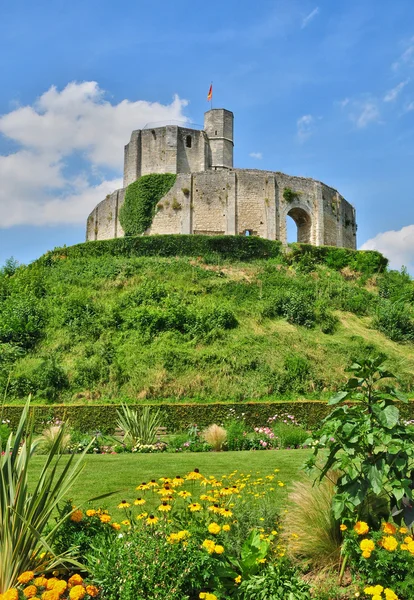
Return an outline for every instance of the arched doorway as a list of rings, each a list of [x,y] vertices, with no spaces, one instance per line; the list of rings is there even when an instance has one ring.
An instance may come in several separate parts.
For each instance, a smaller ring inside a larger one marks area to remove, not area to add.
[[[311,243],[311,217],[303,208],[294,207],[287,213],[287,217],[289,217],[293,220],[296,225],[297,233],[297,240],[288,239],[291,237],[292,229],[288,224],[288,218],[287,222],[288,242],[292,241],[296,241],[300,243]]]

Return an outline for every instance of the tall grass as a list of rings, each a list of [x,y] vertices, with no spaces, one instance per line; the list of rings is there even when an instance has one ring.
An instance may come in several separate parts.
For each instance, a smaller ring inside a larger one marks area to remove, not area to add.
[[[223,445],[227,438],[227,433],[225,429],[215,424],[212,424],[201,433],[201,437],[209,444],[213,447],[213,450],[218,451],[222,450]]]
[[[292,486],[292,490],[288,497],[289,503],[289,509],[283,521],[283,538],[288,548],[289,555],[297,561],[302,561],[313,570],[319,570],[329,567],[339,566],[342,537],[338,523],[334,518],[332,510],[332,502],[335,491],[335,484],[336,476],[332,473],[318,485],[314,485],[312,481],[295,482]]]

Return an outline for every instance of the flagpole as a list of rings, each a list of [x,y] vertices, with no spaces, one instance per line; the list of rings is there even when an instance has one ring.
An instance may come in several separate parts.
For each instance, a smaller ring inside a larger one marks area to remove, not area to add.
[[[213,106],[213,101],[212,103],[213,97],[213,91],[211,95],[211,99],[210,103],[211,105],[210,110],[212,110]],[[211,81],[211,87],[213,90],[212,85],[213,87],[213,81]]]

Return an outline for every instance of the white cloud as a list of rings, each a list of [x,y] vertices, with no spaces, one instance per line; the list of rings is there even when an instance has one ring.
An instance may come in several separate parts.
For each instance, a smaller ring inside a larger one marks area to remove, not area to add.
[[[300,142],[303,142],[310,138],[314,132],[315,128],[315,119],[312,115],[304,115],[297,120],[297,135]]]
[[[411,101],[411,102],[407,104],[405,108],[405,112],[409,112],[413,110],[414,110],[414,101]]]
[[[319,7],[317,7],[311,11],[307,16],[303,18],[301,28],[304,29],[318,14],[320,10]]]
[[[263,158],[263,156],[261,152],[252,152],[248,155],[251,157],[255,159],[259,159],[259,160]]]
[[[401,82],[396,86],[392,89],[388,91],[384,97],[384,102],[391,102],[397,99],[398,96],[404,88],[409,82],[409,79],[405,79],[407,80]]]
[[[381,233],[370,239],[362,245],[361,249],[366,250],[377,250],[384,254],[390,261],[390,267],[399,269],[404,265],[414,274],[414,225],[408,225],[396,231],[392,230]]]
[[[406,48],[399,58],[393,63],[392,67],[395,71],[401,68],[401,67],[414,65],[414,36],[409,41]]]
[[[353,110],[351,114],[351,120],[356,124],[357,128],[364,128],[373,123],[380,121],[380,112],[376,102],[372,100],[368,100],[360,103],[355,103]]]
[[[17,143],[21,148],[12,154],[0,155],[0,208],[2,212],[0,227],[27,224],[83,223],[91,209],[109,193],[122,185],[121,179],[112,175],[108,180],[107,168],[121,174],[124,145],[129,141],[131,130],[144,127],[145,123],[171,120],[188,121],[182,112],[187,103],[176,95],[170,105],[142,101],[123,100],[117,104],[112,104],[104,98],[104,93],[95,82],[71,82],[60,92],[53,86],[47,91],[31,106],[20,107],[0,117],[0,133]],[[65,172],[73,154],[79,154],[86,165],[69,176]]]

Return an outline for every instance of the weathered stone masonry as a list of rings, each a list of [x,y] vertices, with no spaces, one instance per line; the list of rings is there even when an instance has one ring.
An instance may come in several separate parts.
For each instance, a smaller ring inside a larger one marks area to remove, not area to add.
[[[162,234],[257,235],[264,238],[287,241],[286,226],[287,216],[293,217],[298,229],[298,241],[311,244],[356,248],[356,226],[355,209],[334,189],[320,182],[308,178],[289,176],[278,172],[233,168],[233,113],[223,109],[213,109],[205,114],[204,132],[183,127],[169,126],[133,131],[129,144],[125,148],[124,187],[108,196],[88,216],[86,240],[97,240],[122,237],[124,233],[119,221],[119,210],[124,201],[126,187],[143,175],[151,173],[178,173],[174,187],[159,202],[151,227],[146,231],[146,235]]]

